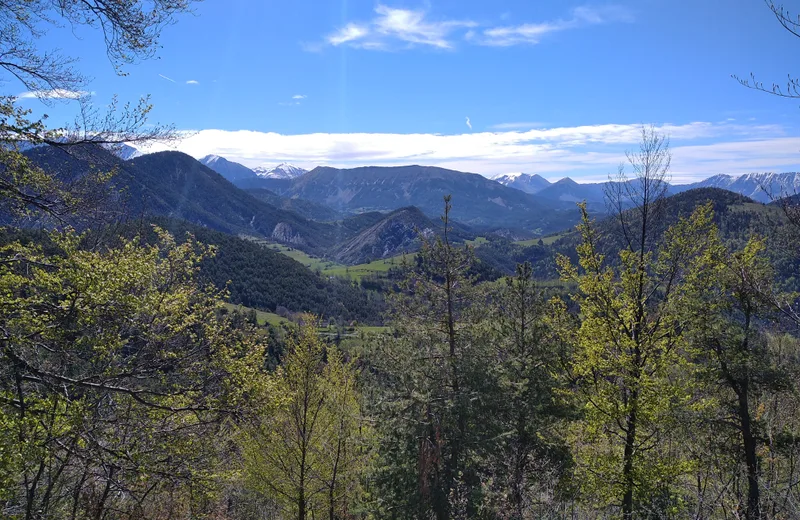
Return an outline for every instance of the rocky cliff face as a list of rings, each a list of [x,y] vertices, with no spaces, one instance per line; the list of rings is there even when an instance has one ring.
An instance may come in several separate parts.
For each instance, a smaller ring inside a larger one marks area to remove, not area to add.
[[[345,243],[336,251],[335,257],[339,262],[351,264],[365,263],[373,260],[395,256],[404,252],[417,250],[419,243],[419,235],[433,235],[433,225],[429,219],[416,208],[411,207],[398,210],[389,214],[383,219]]]
[[[290,224],[283,222],[279,222],[273,230],[271,237],[276,241],[298,245],[305,245],[305,241],[299,233],[295,232]]]

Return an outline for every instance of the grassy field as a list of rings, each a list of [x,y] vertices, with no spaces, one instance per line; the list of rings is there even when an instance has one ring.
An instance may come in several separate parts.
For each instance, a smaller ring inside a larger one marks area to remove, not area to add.
[[[259,326],[264,326],[268,325],[277,326],[292,323],[291,321],[275,314],[255,309],[257,322]],[[345,335],[352,335],[362,333],[372,334],[389,332],[391,328],[380,326],[365,326],[347,327]],[[241,305],[237,305],[229,303],[223,303],[224,307],[230,311],[238,310],[242,312],[248,312],[254,309]],[[336,327],[319,327],[320,334],[331,336],[336,334]]]
[[[519,241],[513,242],[516,244],[525,247],[534,245],[538,245],[540,238],[544,245],[549,245],[553,243],[567,234],[565,233],[559,233],[559,234],[538,238],[528,239],[530,240]]]
[[[385,259],[376,260],[369,263],[349,266],[332,261],[311,256],[300,250],[281,244],[270,243],[264,242],[263,245],[274,251],[279,252],[308,267],[314,271],[320,271],[323,275],[330,276],[335,276],[357,280],[366,275],[371,274],[386,273],[390,268],[399,266],[402,260],[402,255]]]
[[[336,269],[344,266],[335,262],[311,256],[304,252],[286,245],[270,243],[264,245],[274,251],[279,252],[293,259],[315,271],[324,271],[328,269]]]
[[[385,273],[393,267],[399,267],[402,262],[402,255],[373,261],[369,263],[350,266],[339,265],[321,270],[323,275],[344,277],[356,280],[360,280],[364,275]],[[407,261],[411,261],[410,256]]]
[[[467,244],[475,248],[475,247],[479,247],[479,246],[488,242],[487,238],[482,236],[478,236],[473,240],[469,240],[465,241]]]

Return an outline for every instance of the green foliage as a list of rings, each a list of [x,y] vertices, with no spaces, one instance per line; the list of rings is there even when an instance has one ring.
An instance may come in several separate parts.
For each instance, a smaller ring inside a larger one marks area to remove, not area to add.
[[[569,370],[575,382],[577,403],[583,407],[583,417],[573,425],[573,447],[578,478],[585,494],[594,498],[599,508],[622,505],[629,499],[639,515],[651,508],[664,509],[652,501],[657,497],[665,496],[670,508],[679,507],[672,499],[674,482],[686,470],[685,461],[666,439],[682,410],[692,407],[688,376],[693,372],[683,356],[679,296],[685,279],[714,244],[715,231],[712,223],[710,206],[704,206],[668,230],[659,251],[621,249],[618,269],[607,265],[597,246],[597,234],[585,211],[581,228],[583,242],[578,248],[581,271],[563,256],[560,262],[563,277],[578,282],[581,323],[574,336],[575,353]]]
[[[339,351],[320,340],[312,317],[306,316],[307,320],[289,341],[287,353],[280,367],[266,379],[260,398],[260,407],[253,411],[247,425],[241,429],[240,440],[247,486],[274,503],[281,517],[302,519],[327,517],[331,519],[347,517],[361,502],[361,477],[370,459],[370,427],[362,418],[360,396],[357,389],[356,374],[352,362],[346,362]]]
[[[80,248],[81,236],[71,232],[49,234],[59,253],[47,254],[35,245],[7,244],[0,249],[0,314],[2,321],[2,369],[0,373],[2,420],[15,439],[3,449],[20,465],[9,471],[5,463],[0,475],[5,475],[3,516],[28,518],[33,510],[47,517],[62,517],[75,510],[79,516],[101,515],[110,509],[141,515],[157,515],[161,493],[174,493],[172,507],[190,507],[213,482],[217,424],[235,407],[243,404],[264,354],[255,338],[218,317],[218,293],[196,286],[197,263],[213,252],[190,240],[180,245],[168,234],[158,229],[159,242],[148,246],[131,239],[115,249],[93,251]]]
[[[43,120],[32,121],[28,118],[31,112],[15,105],[15,99],[10,97],[0,97],[0,175],[0,211],[16,217],[32,217],[43,213],[51,218],[67,219],[78,211],[87,209],[102,193],[97,190],[109,179],[108,172],[93,170],[87,171],[85,175],[75,178],[57,176],[35,164],[29,157],[19,151],[18,145],[21,140],[27,145],[39,145],[59,139],[60,132],[46,129]]]
[[[491,332],[492,358],[496,361],[486,369],[492,372],[492,386],[483,392],[494,396],[492,418],[500,435],[492,441],[488,451],[493,465],[485,480],[489,483],[489,502],[494,513],[505,512],[503,517],[512,519],[545,518],[555,513],[555,503],[564,498],[566,478],[572,466],[560,430],[571,415],[569,408],[559,394],[564,388],[565,379],[559,376],[559,367],[568,354],[567,347],[558,337],[559,326],[552,320],[556,317],[533,281],[531,264],[525,263],[518,266],[516,276],[506,278],[492,298],[491,314],[488,321]]]
[[[396,337],[377,340],[371,358],[380,381],[380,395],[376,407],[381,444],[379,469],[376,477],[381,506],[387,516],[397,515],[399,511],[406,511],[415,518],[448,518],[474,514],[478,506],[480,484],[476,459],[485,446],[483,440],[493,435],[482,421],[480,391],[487,374],[482,365],[487,345],[478,326],[482,309],[474,305],[479,299],[479,291],[466,275],[473,261],[470,249],[459,249],[449,242],[448,229],[449,200],[445,199],[445,235],[425,241],[413,267],[409,266],[402,290],[393,301],[392,324]]]

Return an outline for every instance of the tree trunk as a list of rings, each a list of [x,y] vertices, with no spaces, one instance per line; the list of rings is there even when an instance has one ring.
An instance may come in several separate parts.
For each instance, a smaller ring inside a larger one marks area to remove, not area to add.
[[[638,397],[638,391],[633,390],[630,397],[631,401],[630,412],[626,421],[626,441],[624,451],[623,479],[624,491],[622,507],[623,516],[623,520],[629,520],[633,519],[634,491],[633,460],[636,440],[637,419]]]
[[[743,445],[747,467],[748,485],[748,498],[745,518],[748,520],[758,520],[762,519],[760,505],[760,492],[758,479],[759,475],[757,452],[757,442],[753,433],[749,406],[748,385],[747,381],[740,382],[740,390],[738,393],[738,404]]]

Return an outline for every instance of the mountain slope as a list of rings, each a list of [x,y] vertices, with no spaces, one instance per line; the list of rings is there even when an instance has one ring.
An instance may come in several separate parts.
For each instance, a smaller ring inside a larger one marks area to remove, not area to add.
[[[230,161],[222,157],[214,155],[207,155],[199,160],[199,162],[215,171],[231,182],[243,179],[254,178],[257,174],[252,170],[238,163]]]
[[[392,211],[412,204],[429,216],[437,216],[443,211],[443,196],[452,194],[453,206],[452,219],[474,226],[489,227],[513,226],[520,229],[545,230],[562,228],[574,220],[574,211],[569,218],[561,210],[570,206],[560,202],[551,203],[543,199],[508,187],[479,175],[433,167],[417,166],[397,167],[366,167],[350,169],[319,167],[292,181],[290,188],[284,194],[314,201],[342,211]]]
[[[269,190],[262,188],[253,188],[245,190],[254,197],[262,201],[279,208],[296,213],[310,220],[322,222],[326,222],[339,220],[345,217],[345,215],[326,206],[310,201],[304,199],[283,197]]]
[[[111,182],[113,190],[122,190],[118,205],[126,207],[127,216],[160,215],[178,218],[231,234],[248,234],[294,245],[320,255],[344,236],[348,237],[355,233],[335,224],[326,224],[310,221],[295,213],[278,208],[257,199],[233,185],[219,174],[185,154],[172,151],[149,154],[127,161],[122,161],[101,147],[87,147],[83,149],[74,149],[69,154],[60,149],[49,147],[38,147],[25,153],[44,168],[67,175],[77,175],[94,168],[117,171]]]
[[[259,177],[257,176],[252,178],[239,179],[233,181],[236,186],[244,190],[259,189],[265,189],[284,197],[289,196],[289,192],[291,189],[292,183],[292,179],[280,179]]]
[[[590,205],[594,205],[604,200],[604,190],[607,183],[578,183],[570,178],[566,177],[544,188],[537,193],[538,196],[549,200],[555,200],[574,203],[578,202],[585,201]]]
[[[690,215],[698,206],[711,202],[714,212],[714,219],[722,239],[733,248],[742,248],[752,235],[766,237],[768,246],[767,250],[772,259],[779,283],[783,283],[786,290],[797,290],[800,282],[796,275],[800,270],[800,260],[795,255],[787,254],[787,249],[779,244],[786,229],[786,219],[780,208],[774,205],[765,205],[733,192],[716,188],[699,188],[686,191],[669,197],[665,200],[663,229],[677,222],[678,218]],[[476,256],[485,263],[507,274],[513,274],[516,264],[527,261],[533,265],[535,276],[539,279],[550,280],[558,278],[556,256],[564,255],[577,262],[576,248],[580,243],[582,235],[575,229],[568,229],[556,235],[554,240],[546,240],[540,244],[528,242],[521,244],[490,237],[489,241],[476,248]],[[595,222],[596,244],[608,263],[614,264],[619,262],[619,252],[625,244],[616,219],[609,217]]]
[[[339,263],[354,264],[366,263],[376,259],[386,258],[417,249],[419,244],[418,237],[420,233],[427,234],[435,234],[436,226],[420,210],[414,207],[397,209],[343,244],[336,249],[333,256]]]
[[[494,180],[506,186],[517,189],[530,194],[535,194],[551,185],[551,183],[546,179],[536,174],[516,173],[518,174],[509,174],[495,177]]]

